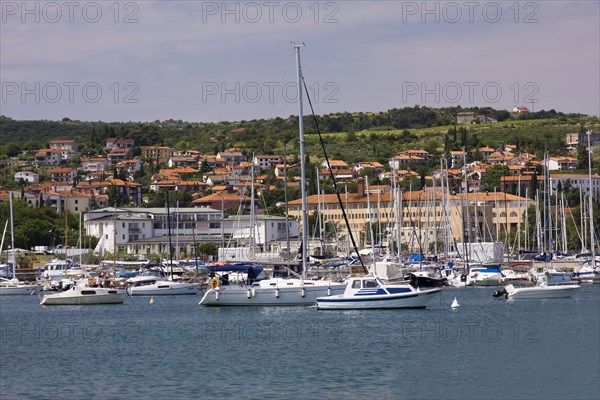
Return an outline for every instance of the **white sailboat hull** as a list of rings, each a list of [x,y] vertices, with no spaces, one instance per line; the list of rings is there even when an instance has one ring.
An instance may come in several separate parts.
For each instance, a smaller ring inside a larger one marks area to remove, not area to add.
[[[317,302],[317,297],[321,297],[343,293],[346,286],[345,284],[333,283],[329,284],[325,282],[321,285],[311,285],[286,287],[284,280],[281,287],[230,286],[224,286],[209,289],[204,295],[199,304],[209,306],[308,306],[313,305]]]
[[[18,285],[16,286],[0,286],[0,295],[29,295],[37,293],[40,289],[40,285]]]
[[[129,287],[128,290],[129,294],[133,296],[138,295],[140,296],[145,295],[187,295],[185,294],[193,295],[197,294],[201,290],[200,283],[187,283],[166,281],[164,282],[159,282],[150,285],[136,286]]]
[[[44,295],[40,303],[43,305],[84,305],[107,304],[123,304],[127,296],[127,292],[123,289],[105,288],[74,287],[72,289],[62,292]]]
[[[335,296],[317,299],[317,305],[318,309],[329,310],[359,309],[390,309],[413,308],[425,308],[431,300],[435,297],[434,295],[441,292],[442,288],[433,289],[406,293],[365,296],[344,297],[344,295]]]
[[[36,293],[41,290],[41,286],[33,284],[29,284],[21,282],[16,279],[8,280],[10,279],[0,278],[0,295],[28,295]]]
[[[537,299],[560,298],[572,297],[580,287],[579,285],[562,285],[534,287],[516,288],[512,285],[507,285],[505,289],[507,293],[507,298],[512,299]]]

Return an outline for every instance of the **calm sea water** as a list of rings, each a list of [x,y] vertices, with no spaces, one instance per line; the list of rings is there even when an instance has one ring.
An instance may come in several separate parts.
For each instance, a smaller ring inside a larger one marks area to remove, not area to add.
[[[586,285],[573,299],[507,301],[491,297],[495,288],[447,288],[428,310],[318,311],[315,307],[255,308],[207,308],[197,305],[200,296],[156,297],[152,306],[146,297],[137,297],[122,305],[47,307],[39,305],[36,296],[1,297],[0,302],[0,399],[36,398],[209,398],[301,399],[312,398],[508,399],[600,399],[600,285]],[[449,306],[456,295],[461,307],[454,311]]]

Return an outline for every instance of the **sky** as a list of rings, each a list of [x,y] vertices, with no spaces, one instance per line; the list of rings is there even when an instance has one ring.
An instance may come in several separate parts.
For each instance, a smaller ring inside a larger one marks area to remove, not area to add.
[[[305,43],[300,49],[303,74],[317,114],[350,111],[378,112],[394,108],[420,106],[441,107],[461,105],[513,110],[514,106],[600,115],[600,2],[596,1],[319,1],[52,1],[1,1],[0,6],[0,114],[16,119],[131,121],[179,120],[199,122],[234,121],[297,115],[296,63],[293,43]]]

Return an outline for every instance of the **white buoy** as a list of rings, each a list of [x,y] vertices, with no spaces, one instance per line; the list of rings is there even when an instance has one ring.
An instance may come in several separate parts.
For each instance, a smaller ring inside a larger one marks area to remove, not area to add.
[[[451,308],[456,309],[454,308],[459,308],[460,306],[458,302],[456,297],[454,297],[454,299],[451,305]]]
[[[149,304],[154,304],[155,302],[153,295],[150,299]]]

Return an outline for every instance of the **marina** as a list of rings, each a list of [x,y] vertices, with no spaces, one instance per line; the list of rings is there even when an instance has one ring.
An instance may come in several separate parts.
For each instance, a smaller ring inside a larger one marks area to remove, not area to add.
[[[267,398],[370,398],[539,399],[598,398],[600,394],[599,372],[600,356],[597,345],[584,346],[580,343],[596,343],[599,330],[600,285],[584,285],[572,298],[542,300],[508,301],[491,297],[492,287],[445,288],[424,310],[355,310],[320,312],[314,307],[202,307],[197,305],[198,296],[158,296],[151,305],[146,297],[130,298],[120,305],[45,307],[38,303],[36,296],[5,296],[0,302],[1,347],[0,391],[4,398],[45,398],[47,393],[60,392],[71,397],[134,398],[197,398],[214,397],[258,399]],[[481,370],[495,379],[481,383]],[[531,384],[508,385],[524,379]],[[450,308],[455,297],[461,308]],[[168,351],[156,353],[168,343]]]
[[[600,400],[600,23],[600,1],[583,0],[535,2],[516,0],[512,2],[402,2],[394,1],[236,2],[156,1],[128,2],[2,2],[0,148],[0,400],[39,399],[217,399]]]

